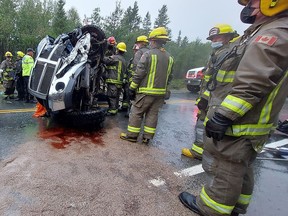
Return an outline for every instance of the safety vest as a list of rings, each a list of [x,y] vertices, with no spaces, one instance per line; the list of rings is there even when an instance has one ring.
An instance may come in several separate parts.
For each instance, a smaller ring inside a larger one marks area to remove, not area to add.
[[[34,65],[34,61],[33,57],[30,57],[32,56],[26,54],[23,58],[22,61],[22,76],[30,76],[32,70]]]

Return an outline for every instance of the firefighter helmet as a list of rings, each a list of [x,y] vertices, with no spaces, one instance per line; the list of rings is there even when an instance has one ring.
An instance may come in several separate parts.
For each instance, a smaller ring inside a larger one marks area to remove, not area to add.
[[[18,57],[19,56],[21,58],[22,58],[26,55],[21,51],[17,51],[16,53]]]
[[[5,53],[5,57],[13,57],[12,53],[8,51]]]
[[[168,36],[168,33],[165,27],[160,27],[153,29],[150,33],[148,39],[149,40],[159,40],[157,39],[164,40],[170,40]]]
[[[107,39],[108,43],[112,45],[116,45],[117,43],[116,44],[116,39],[112,36]]]
[[[147,36],[143,35],[142,35],[138,37],[137,36],[136,42],[144,42],[148,43],[148,40]]]
[[[217,24],[219,25],[215,25],[211,30],[210,28],[209,35],[207,38],[207,40],[212,40],[213,37],[219,35],[231,35],[231,39],[240,35],[234,30],[233,29],[230,25],[226,24]]]
[[[117,49],[124,52],[127,52],[126,48],[126,44],[124,42],[120,42],[117,46]]]
[[[260,10],[263,15],[268,16],[273,16],[282,12],[288,10],[288,1],[286,0],[260,0]],[[238,0],[238,3],[244,6],[246,6],[249,2],[251,0]]]

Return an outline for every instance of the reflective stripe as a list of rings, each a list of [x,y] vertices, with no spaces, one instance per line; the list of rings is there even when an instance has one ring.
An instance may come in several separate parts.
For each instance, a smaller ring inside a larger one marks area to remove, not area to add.
[[[231,95],[228,95],[221,104],[221,106],[225,107],[237,113],[241,116],[242,116],[249,111],[252,107],[252,105],[248,102],[244,100]]]
[[[150,127],[144,126],[144,132],[150,133],[151,134],[155,134],[156,130],[156,128],[152,128]]]
[[[210,80],[211,76],[212,75],[205,75],[204,78],[205,81],[208,82]]]
[[[191,149],[198,153],[199,154],[201,154],[202,156],[203,152],[203,148],[198,146],[195,144],[193,144]]]
[[[139,128],[128,125],[127,131],[128,130],[129,132],[136,133],[140,133],[141,128]]]
[[[154,84],[156,71],[157,61],[157,55],[151,55],[152,60],[151,61],[150,71],[148,76],[148,80],[147,87],[149,88],[153,88]]]
[[[219,70],[217,74],[216,79],[219,82],[230,83],[234,81],[235,73],[235,71],[229,71]]]
[[[210,91],[206,90],[205,90],[203,94],[208,97],[210,97]]]
[[[122,61],[119,61],[118,64],[118,69],[117,74],[118,72],[117,76],[117,80],[121,82],[122,83],[121,79],[122,67]]]
[[[237,137],[245,135],[252,136],[256,136],[269,134],[273,125],[273,123],[269,124],[251,124],[237,125],[233,125],[227,129],[226,133],[224,134],[231,136],[235,136]]]
[[[249,204],[252,197],[252,195],[250,195],[240,194],[239,198],[237,202],[237,203],[245,205],[248,205]]]
[[[282,79],[276,87],[270,94],[264,106],[261,111],[261,114],[259,119],[259,123],[261,124],[265,124],[269,122],[271,114],[273,102],[276,95],[277,95],[280,88],[283,84],[284,80],[286,79],[288,75],[288,71],[286,71],[286,73]]]
[[[137,85],[136,83],[132,81],[130,85],[130,88],[135,89],[138,87],[138,83]]]
[[[112,109],[107,111],[109,112],[107,113],[115,114],[119,111],[116,109]]]
[[[115,66],[107,66],[106,68],[110,70],[116,70],[118,68]]]
[[[106,79],[106,83],[119,84],[120,86],[123,82],[118,80],[112,79]]]
[[[150,94],[154,95],[152,94],[159,95],[165,95],[166,93],[166,89],[164,88],[165,89],[160,89],[152,88],[152,89],[144,87],[140,87],[138,92],[141,93],[145,93]]]
[[[169,59],[168,70],[167,71],[166,84],[167,86],[168,79],[170,75],[172,70],[172,66],[174,62],[173,58],[170,56]],[[166,86],[165,87],[166,89]]]
[[[234,208],[234,206],[230,206],[221,204],[216,202],[209,197],[205,191],[204,187],[203,187],[200,194],[200,197],[205,204],[209,207],[218,212],[221,214],[225,214],[230,215],[232,211]]]

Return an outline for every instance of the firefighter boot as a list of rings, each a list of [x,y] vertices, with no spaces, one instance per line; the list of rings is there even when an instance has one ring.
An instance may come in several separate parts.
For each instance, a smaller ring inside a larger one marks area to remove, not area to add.
[[[142,143],[145,144],[149,144],[150,140],[151,139],[146,138],[143,138]]]
[[[120,136],[121,139],[131,142],[137,142],[137,137],[131,137],[129,136],[125,133],[121,133]]]
[[[188,208],[192,211],[198,214],[198,215],[202,215],[202,214],[199,209],[196,203],[196,196],[193,195],[187,192],[183,192],[178,195],[180,196],[178,196],[181,202],[184,206]]]
[[[193,158],[197,159],[202,160],[202,156],[199,155],[190,149],[186,148],[182,148],[182,155],[183,155],[190,158],[195,159]]]

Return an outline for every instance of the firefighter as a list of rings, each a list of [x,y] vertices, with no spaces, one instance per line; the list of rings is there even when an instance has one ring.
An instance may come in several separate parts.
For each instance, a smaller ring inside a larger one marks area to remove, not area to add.
[[[15,101],[20,101],[24,100],[25,95],[24,86],[24,82],[22,74],[22,58],[26,55],[21,51],[17,51],[17,55],[15,65],[16,83],[16,88],[18,95]]]
[[[24,83],[24,91],[25,103],[35,102],[33,101],[33,97],[30,94],[28,90],[29,78],[34,65],[34,61],[33,57],[34,55],[34,51],[32,48],[28,48],[26,54],[22,59],[22,75]]]
[[[127,111],[125,115],[125,117],[129,117],[130,107],[129,91],[129,87],[132,81],[132,74],[134,74],[133,69],[133,59],[135,55],[135,53],[139,50],[139,46],[135,43],[133,46],[133,56],[129,61],[126,72],[124,75],[123,86],[123,97],[122,108],[127,109]]]
[[[128,75],[127,77],[129,81],[129,85],[131,84],[133,75],[134,74],[138,63],[143,53],[144,53],[149,50],[148,47],[148,40],[147,36],[143,35],[137,37],[134,45],[133,50],[135,52],[133,57],[132,62],[133,63],[129,64],[128,71]],[[129,106],[129,103],[126,103],[127,107]],[[129,87],[128,88],[129,90]]]
[[[124,57],[124,53],[128,51],[126,49],[126,45],[124,42],[120,42],[116,47],[116,54],[109,57],[104,57],[103,61],[106,66],[106,73],[105,77],[106,77],[107,88],[108,104],[109,104],[108,115],[115,115],[118,113],[119,103],[119,97],[122,89],[123,81],[124,74],[127,68],[126,61]]]
[[[132,107],[130,113],[128,127],[128,133],[121,133],[119,138],[132,142],[137,142],[138,136],[141,130],[141,126],[143,118],[145,115],[144,129],[142,143],[148,144],[155,134],[156,130],[159,109],[163,104],[167,86],[172,77],[173,59],[169,53],[163,47],[169,39],[167,31],[164,27],[158,27],[151,31],[148,38],[150,42],[151,50],[145,52],[142,56],[138,63],[129,88],[129,95],[132,102]]]
[[[116,49],[117,43],[115,37],[112,36],[108,38],[107,41],[107,49],[105,55],[106,56],[111,56],[116,54]]]
[[[205,129],[206,133],[202,165],[208,176],[208,182],[203,186],[199,196],[195,196],[187,192],[182,192],[179,196],[180,201],[189,209],[201,215],[213,216],[245,214],[252,196],[253,188],[253,163],[257,155],[262,149],[278,119],[278,115],[287,97],[288,70],[288,0],[237,0],[241,5],[245,6],[241,12],[241,22],[253,24],[245,31],[243,36],[234,43],[229,52],[217,75],[217,85],[214,91],[210,91],[212,103],[209,107],[205,121],[206,123]]]
[[[11,52],[7,51],[5,54],[6,59],[1,63],[0,69],[2,69],[2,74],[3,86],[5,89],[4,96],[4,100],[13,99],[14,99],[15,83],[15,75],[14,70],[15,66],[12,60],[13,55],[12,54]]]
[[[219,60],[221,60],[221,58],[226,52],[229,47],[229,42],[234,38],[239,36],[235,30],[231,26],[227,24],[219,24],[211,28],[209,32],[207,39],[211,41],[212,52],[206,66],[204,73],[204,78],[201,83],[199,94],[197,101],[198,111],[197,115],[197,119],[195,127],[195,140],[192,145],[191,149],[187,148],[182,148],[182,154],[190,158],[202,159],[203,149],[204,120],[206,115],[208,102],[209,97],[210,93],[207,89],[206,86],[215,71],[215,65],[219,64]]]

